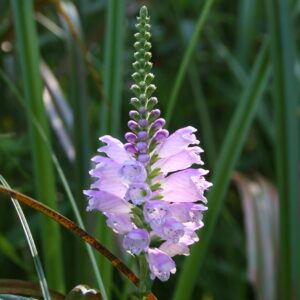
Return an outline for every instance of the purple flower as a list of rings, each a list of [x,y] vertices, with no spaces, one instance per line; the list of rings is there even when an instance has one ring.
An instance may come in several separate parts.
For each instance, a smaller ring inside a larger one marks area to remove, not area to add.
[[[162,251],[156,248],[152,249],[149,249],[148,252],[147,259],[151,273],[151,279],[155,279],[155,277],[156,277],[162,281],[166,281],[170,278],[170,273],[174,274],[176,271],[176,267],[175,263],[172,259],[172,258]]]
[[[178,255],[189,255],[189,247],[199,240],[196,231],[204,226],[203,221],[203,213],[207,210],[205,192],[212,184],[206,180],[207,171],[199,167],[204,164],[200,156],[203,150],[198,146],[199,142],[195,134],[197,130],[191,125],[177,130],[171,134],[164,128],[165,120],[160,117],[161,111],[154,107],[157,103],[157,99],[151,95],[156,89],[153,83],[154,76],[151,72],[150,52],[148,28],[149,18],[144,7],[140,14],[138,28],[135,57],[140,58],[133,65],[136,71],[132,76],[135,82],[131,87],[135,95],[130,101],[134,108],[128,115],[133,119],[128,121],[128,126],[131,131],[125,134],[126,144],[108,135],[99,138],[104,145],[98,149],[99,154],[92,159],[94,166],[90,173],[94,180],[89,189],[83,192],[88,198],[88,211],[93,210],[101,211],[107,218],[107,225],[117,234],[124,235],[123,244],[124,249],[134,255],[139,255],[145,251],[152,279],[157,278],[165,282],[176,270],[175,263],[171,257]],[[155,243],[157,248],[151,248],[151,242]]]
[[[123,245],[124,249],[134,255],[138,255],[142,252],[147,250],[149,246],[150,241],[150,237],[148,232],[146,231],[148,230],[140,229],[133,229],[124,236]]]
[[[148,201],[151,195],[151,191],[149,187],[146,183],[137,182],[130,185],[125,195],[125,199],[128,201],[130,201],[134,204],[136,205],[140,205]]]

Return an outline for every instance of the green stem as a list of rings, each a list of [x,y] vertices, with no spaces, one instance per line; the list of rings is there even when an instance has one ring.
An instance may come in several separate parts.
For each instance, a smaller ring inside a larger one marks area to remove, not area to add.
[[[150,292],[152,283],[150,276],[149,269],[145,254],[143,254],[139,256],[138,261],[139,259],[140,275],[140,286],[139,295],[141,300],[146,300],[147,298],[147,294]]]

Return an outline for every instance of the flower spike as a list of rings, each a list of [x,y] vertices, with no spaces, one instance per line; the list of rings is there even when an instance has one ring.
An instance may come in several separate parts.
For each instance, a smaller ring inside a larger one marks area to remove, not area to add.
[[[154,94],[156,87],[153,82],[155,77],[152,72],[150,33],[150,19],[147,8],[143,6],[140,10],[136,27],[138,31],[135,35],[134,72],[132,76],[134,82],[131,87],[134,97],[129,101],[134,108],[129,113],[128,127],[130,131],[125,134],[125,143],[107,135],[99,138],[106,145],[98,149],[99,154],[92,159],[96,166],[89,172],[96,180],[84,194],[88,197],[88,210],[99,210],[107,217],[107,224],[116,234],[123,235],[123,246],[126,251],[139,258],[141,267],[148,263],[147,276],[142,281],[158,279],[165,281],[176,272],[176,266],[174,261],[171,257],[178,255],[189,255],[189,247],[199,240],[195,231],[203,227],[203,213],[207,210],[204,192],[212,185],[205,178],[208,172],[200,167],[203,163],[200,156],[203,150],[198,146],[199,142],[195,134],[197,130],[191,126],[184,127],[171,134],[164,127],[166,122],[161,116],[161,111],[155,107],[158,101]],[[149,288],[149,283],[140,285]],[[141,292],[148,292],[144,288]],[[141,274],[145,274],[144,268]]]

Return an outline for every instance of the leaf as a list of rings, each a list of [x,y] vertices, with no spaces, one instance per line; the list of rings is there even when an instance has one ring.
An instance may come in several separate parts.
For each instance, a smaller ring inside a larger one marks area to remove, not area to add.
[[[238,188],[242,202],[246,234],[246,238],[248,267],[248,277],[255,290],[257,299],[278,299],[276,290],[278,269],[278,230],[279,226],[278,215],[278,194],[274,186],[260,175],[250,179],[235,171],[233,179]]]

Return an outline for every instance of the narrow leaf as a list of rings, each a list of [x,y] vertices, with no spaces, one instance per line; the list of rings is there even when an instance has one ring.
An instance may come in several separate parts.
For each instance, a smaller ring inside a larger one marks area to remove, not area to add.
[[[200,242],[192,248],[191,254],[185,261],[174,295],[174,300],[189,299],[196,281],[198,272],[202,264],[214,230],[223,202],[224,197],[231,177],[232,172],[240,153],[252,120],[254,116],[256,107],[265,88],[269,74],[268,61],[268,55],[267,48],[263,46],[257,60],[251,73],[249,84],[243,93],[230,125],[222,147],[221,152],[214,171],[212,181],[214,185],[208,196],[208,210],[205,216],[204,224],[206,224],[200,235]]]

